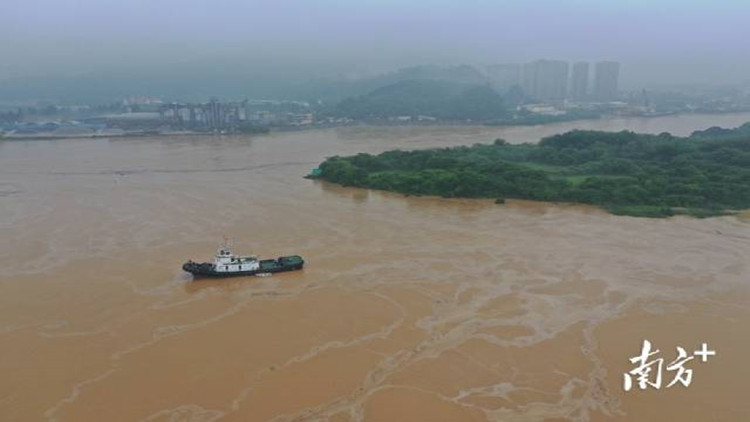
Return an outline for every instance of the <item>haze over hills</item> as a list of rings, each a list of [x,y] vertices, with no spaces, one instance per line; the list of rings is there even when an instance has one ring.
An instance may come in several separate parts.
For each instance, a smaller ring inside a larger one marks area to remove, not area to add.
[[[38,0],[23,2],[5,2],[0,29],[0,101],[50,98],[68,101],[98,101],[116,97],[146,95],[205,100],[208,96],[301,98],[339,98],[366,93],[378,87],[359,80],[405,67],[429,63],[452,67],[466,62],[478,68],[497,63],[523,63],[545,58],[572,62],[610,60],[623,63],[622,87],[636,90],[666,83],[738,84],[750,80],[749,45],[744,41],[750,37],[745,21],[750,11],[750,2],[730,0],[698,1],[582,1],[534,0],[522,2],[480,0],[463,3],[440,1],[423,2],[365,1],[358,2],[320,1],[248,2],[191,0],[158,2],[97,0]]]
[[[481,85],[427,79],[429,80],[405,80],[379,88],[365,95],[347,98],[336,105],[333,111],[333,115],[357,119],[410,117],[415,116],[419,119],[476,120],[485,121],[502,117],[507,113],[502,97],[487,84]]]
[[[641,0],[611,2],[540,0],[523,2],[479,0],[458,4],[441,0],[404,2],[386,0],[353,2],[292,0],[281,2],[184,0],[179,2],[60,0],[34,0],[5,5],[0,37],[0,112],[12,127],[22,121],[79,120],[99,111],[133,112],[132,104],[149,104],[149,111],[177,120],[178,111],[165,112],[165,103],[204,104],[214,98],[224,102],[277,103],[293,99],[294,110],[276,110],[270,107],[243,110],[264,125],[288,120],[322,124],[426,116],[446,121],[470,120],[491,122],[509,111],[514,123],[536,123],[608,114],[647,115],[696,111],[729,112],[750,108],[750,74],[747,17],[750,3],[731,0],[716,0],[708,4],[670,0],[648,2]],[[315,115],[290,117],[287,113]]]
[[[232,99],[253,98],[268,98],[294,100],[318,100],[335,102],[350,96],[362,95],[391,84],[408,80],[429,80],[456,83],[479,84],[486,83],[487,79],[477,68],[468,65],[452,66],[422,65],[405,68],[372,76],[358,77],[339,75],[330,76],[324,68],[312,69],[292,65],[280,67],[276,64],[260,62],[256,65],[242,64],[219,65],[195,64],[188,66],[165,67],[107,72],[102,71],[72,76],[15,78],[0,81],[0,98],[7,100],[21,100],[29,98],[46,99],[70,102],[109,102],[135,95],[159,96],[172,101],[204,100],[214,96]]]
[[[310,67],[302,63],[259,60],[253,63],[236,60],[218,62],[196,61],[181,65],[121,68],[116,70],[101,70],[61,76],[25,76],[0,79],[0,103],[12,104],[32,99],[65,104],[87,103],[98,104],[108,103],[135,96],[153,96],[169,101],[205,101],[212,97],[237,100],[246,98],[292,100],[329,103],[338,102],[346,98],[364,95],[378,89],[398,82],[410,80],[427,80],[466,84],[486,84],[491,80],[480,65],[446,65],[424,64],[374,72],[354,71],[346,73],[338,72],[333,65],[318,64]],[[652,84],[657,89],[687,92],[702,88],[699,84]],[[621,79],[626,79],[631,70],[626,68]],[[507,88],[498,90],[500,94],[506,94]],[[731,85],[727,80],[723,85]]]

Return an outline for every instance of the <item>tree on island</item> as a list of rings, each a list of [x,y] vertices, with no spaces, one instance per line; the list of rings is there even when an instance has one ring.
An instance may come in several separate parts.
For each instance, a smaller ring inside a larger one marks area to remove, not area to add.
[[[637,216],[662,217],[685,212],[699,217],[722,214],[729,210],[750,209],[750,133],[746,132],[750,124],[730,132],[722,132],[718,138],[707,137],[704,132],[688,138],[675,137],[669,134],[647,135],[624,131],[620,132],[574,131],[542,139],[538,144],[511,145],[500,139],[491,144],[411,151],[393,150],[378,155],[360,154],[348,157],[330,157],[320,165],[322,179],[343,185],[386,190],[411,195],[434,195],[446,197],[483,198],[511,198],[599,205],[613,213]]]

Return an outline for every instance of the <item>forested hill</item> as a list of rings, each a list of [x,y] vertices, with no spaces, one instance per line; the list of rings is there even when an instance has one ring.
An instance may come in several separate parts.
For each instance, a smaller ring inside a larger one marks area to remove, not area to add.
[[[725,139],[731,139],[750,138],[750,122],[733,129],[728,129],[715,126],[701,131],[694,131],[691,135],[691,137],[696,138]]]
[[[660,217],[683,213],[699,216],[720,215],[730,210],[750,209],[750,136],[737,128],[730,137],[727,132],[716,138],[699,134],[687,138],[675,137],[668,134],[650,135],[622,132],[574,131],[545,138],[537,144],[510,145],[500,139],[491,144],[413,151],[389,151],[376,156],[363,154],[347,157],[330,157],[320,165],[322,179],[343,185],[386,190],[412,195],[435,195],[447,197],[484,198],[510,198],[600,205],[613,213],[637,216]]]
[[[366,120],[371,119],[384,119],[405,116],[413,117],[424,116],[442,120],[467,121],[485,121],[499,119],[507,115],[502,97],[486,84],[470,84],[436,80],[404,80],[376,89],[367,94],[346,99],[337,104],[330,114],[335,116]]]

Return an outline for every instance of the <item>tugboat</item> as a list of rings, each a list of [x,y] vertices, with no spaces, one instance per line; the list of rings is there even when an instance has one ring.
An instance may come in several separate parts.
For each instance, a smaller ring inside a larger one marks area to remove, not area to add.
[[[192,274],[196,277],[224,277],[258,275],[297,270],[301,270],[304,265],[304,261],[301,256],[296,255],[279,257],[275,259],[269,259],[259,260],[256,255],[242,256],[236,255],[232,253],[228,245],[223,245],[218,250],[214,258],[213,262],[198,263],[191,260],[183,264],[182,269]]]

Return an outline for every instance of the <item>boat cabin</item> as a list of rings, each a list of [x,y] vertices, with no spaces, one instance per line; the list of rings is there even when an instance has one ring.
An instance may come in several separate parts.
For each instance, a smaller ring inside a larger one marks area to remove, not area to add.
[[[225,247],[221,247],[217,252],[214,258],[214,267],[217,272],[240,272],[257,270],[260,266],[257,256],[253,255],[247,256],[240,256],[232,254],[229,248]]]

